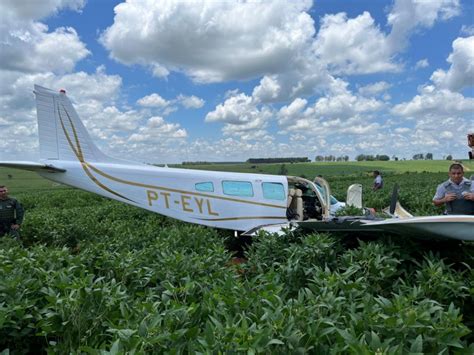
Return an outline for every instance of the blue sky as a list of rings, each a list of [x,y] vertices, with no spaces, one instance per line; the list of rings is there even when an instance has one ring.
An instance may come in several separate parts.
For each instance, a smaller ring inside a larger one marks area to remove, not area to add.
[[[38,159],[37,132],[32,88],[34,83],[55,89],[65,88],[93,138],[106,153],[135,160],[157,163],[189,161],[239,161],[259,157],[335,155],[380,154],[410,158],[417,153],[433,153],[438,160],[449,154],[465,158],[467,150],[466,133],[474,131],[474,8],[472,1],[442,0],[349,1],[345,0],[295,1],[126,1],[45,0],[41,1],[6,1],[0,4],[0,121],[0,160]]]

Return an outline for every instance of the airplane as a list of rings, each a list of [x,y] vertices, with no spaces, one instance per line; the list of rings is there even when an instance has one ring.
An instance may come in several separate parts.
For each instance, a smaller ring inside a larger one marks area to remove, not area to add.
[[[376,218],[372,215],[336,217],[336,212],[345,206],[331,195],[328,183],[320,177],[312,181],[300,177],[213,171],[205,171],[155,166],[113,158],[103,153],[93,142],[64,90],[57,92],[35,84],[34,91],[36,99],[40,155],[40,162],[12,161],[0,162],[2,166],[34,171],[44,178],[90,192],[186,222],[235,231],[239,234],[254,235],[261,230],[280,233],[287,230],[327,232],[347,232],[357,234],[382,233],[400,235],[418,235],[422,237],[474,241],[474,216],[442,216],[412,217],[395,201],[390,211],[394,217],[389,219]],[[355,184],[348,189],[348,200],[357,206],[361,205],[361,185]]]

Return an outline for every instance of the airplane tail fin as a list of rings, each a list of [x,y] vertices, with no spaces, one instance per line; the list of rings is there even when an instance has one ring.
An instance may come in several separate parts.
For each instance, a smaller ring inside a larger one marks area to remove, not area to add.
[[[93,142],[75,110],[65,91],[61,90],[59,93],[35,84],[34,91],[36,98],[38,124],[40,153],[40,158],[46,160],[56,160],[100,162],[117,162],[117,160],[107,156],[99,150]]]

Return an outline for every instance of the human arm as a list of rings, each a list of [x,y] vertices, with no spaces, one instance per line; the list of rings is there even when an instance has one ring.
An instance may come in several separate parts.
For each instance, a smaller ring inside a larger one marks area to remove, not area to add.
[[[456,199],[457,197],[455,193],[448,193],[445,188],[442,184],[437,187],[437,189],[435,195],[433,198],[433,204],[436,206],[441,206],[448,202],[450,202]]]
[[[457,199],[455,198],[457,198],[455,193],[447,193],[443,196],[445,197],[437,198],[439,199],[435,198],[433,200],[433,204],[436,206],[440,206],[448,202],[450,202]]]

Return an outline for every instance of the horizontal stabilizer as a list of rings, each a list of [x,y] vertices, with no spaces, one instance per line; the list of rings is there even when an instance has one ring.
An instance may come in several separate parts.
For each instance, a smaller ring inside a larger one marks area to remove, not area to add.
[[[35,172],[40,171],[45,171],[54,173],[55,172],[65,172],[66,170],[61,168],[55,167],[52,165],[44,164],[35,162],[19,161],[0,161],[0,167],[6,167],[24,170],[33,171]]]

